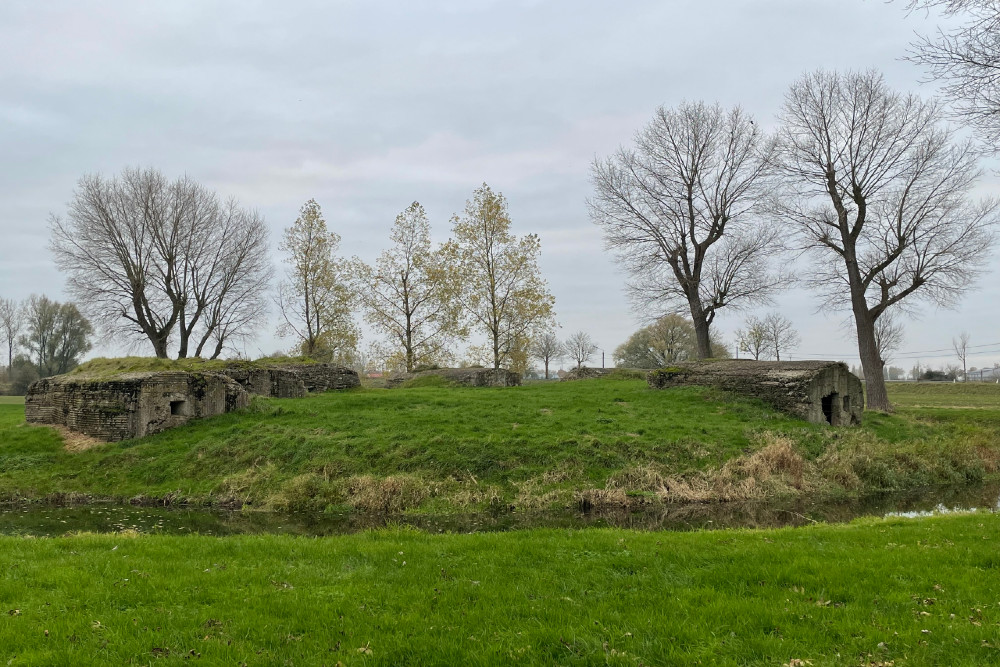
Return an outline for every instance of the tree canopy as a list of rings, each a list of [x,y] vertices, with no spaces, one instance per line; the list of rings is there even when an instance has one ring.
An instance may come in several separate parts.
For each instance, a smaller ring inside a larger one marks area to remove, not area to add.
[[[264,307],[271,271],[267,250],[267,228],[258,213],[242,208],[235,199],[221,200],[218,195],[185,176],[171,181],[155,169],[127,168],[117,176],[85,175],[78,183],[65,218],[51,218],[52,246],[57,265],[67,274],[69,290],[83,309],[109,336],[126,340],[147,339],[157,357],[167,357],[171,344],[176,345],[177,356],[219,356],[226,344],[253,334],[267,311]]]

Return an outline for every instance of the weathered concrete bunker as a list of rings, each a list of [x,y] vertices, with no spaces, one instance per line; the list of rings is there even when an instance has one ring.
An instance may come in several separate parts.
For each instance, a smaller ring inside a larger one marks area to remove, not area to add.
[[[105,377],[82,374],[69,374],[43,379],[31,385],[25,398],[25,416],[27,422],[60,426],[107,442],[141,437],[181,425],[193,419],[223,414],[249,405],[251,395],[281,398],[295,398],[305,396],[309,390],[345,389],[361,385],[358,374],[350,369],[330,364],[305,364],[271,365],[255,363],[245,363],[207,371],[168,370],[120,373]]]
[[[744,360],[720,360],[716,361],[679,363],[672,367],[651,371],[647,377],[648,385],[657,389],[688,385],[710,386],[761,399],[776,409],[815,423],[824,423],[836,426],[861,424],[863,410],[863,389],[861,381],[842,363],[826,361],[775,362]]]
[[[41,380],[31,385],[25,398],[25,415],[28,422],[63,426],[73,431],[106,441],[115,441],[144,436],[181,425],[195,418],[222,414],[248,405],[250,395],[236,382],[220,374],[179,371],[161,371],[122,374],[108,379],[97,379],[64,375]]]
[[[454,368],[452,369],[439,369],[408,373],[394,373],[386,381],[386,388],[393,388],[399,387],[409,380],[422,377],[433,376],[440,376],[450,383],[461,386],[478,387],[508,387],[521,385],[521,374],[504,369],[480,368]]]

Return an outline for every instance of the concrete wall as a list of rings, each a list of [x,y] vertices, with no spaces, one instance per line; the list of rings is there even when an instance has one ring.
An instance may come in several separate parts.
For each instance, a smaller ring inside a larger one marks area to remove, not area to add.
[[[297,398],[305,396],[307,392],[306,385],[295,371],[279,368],[237,367],[233,367],[220,371],[225,375],[238,383],[249,393],[266,397],[283,398]]]
[[[413,373],[394,373],[386,381],[387,388],[397,388],[410,379],[427,376],[440,376],[457,385],[464,386],[487,387],[497,387],[520,386],[522,377],[517,373],[504,369],[465,368],[467,369],[440,369],[424,371]]]
[[[311,393],[348,389],[360,386],[360,379],[358,373],[348,368],[333,364],[321,363],[313,364],[295,364],[267,366],[271,369],[293,372],[303,383],[307,391]]]

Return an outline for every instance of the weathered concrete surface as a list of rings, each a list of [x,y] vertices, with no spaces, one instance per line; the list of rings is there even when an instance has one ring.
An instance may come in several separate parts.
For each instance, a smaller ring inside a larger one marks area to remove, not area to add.
[[[238,383],[220,374],[179,371],[159,371],[123,374],[109,379],[99,379],[68,375],[58,376],[41,380],[31,385],[25,398],[25,415],[28,422],[64,426],[76,432],[107,441],[116,441],[144,436],[181,425],[193,419],[221,414],[249,405],[250,396]]]
[[[346,367],[327,363],[313,363],[309,364],[279,364],[265,366],[269,369],[292,372],[302,381],[306,390],[311,393],[348,389],[360,386],[360,379],[357,372]]]
[[[711,386],[758,398],[777,409],[815,423],[826,423],[834,425],[852,425],[861,423],[863,412],[863,390],[861,381],[842,363],[826,361],[773,362],[744,360],[720,360],[707,362],[682,362],[668,368],[651,371],[647,377],[648,385],[658,389],[687,385]]]
[[[652,369],[621,368],[616,367],[600,368],[583,367],[579,369],[573,369],[567,372],[559,379],[562,381],[569,381],[600,378],[611,376],[626,377],[642,377],[649,373]]]
[[[283,368],[265,368],[249,366],[235,366],[221,370],[221,373],[235,381],[249,393],[266,397],[283,398],[297,398],[305,396],[307,392],[306,385],[296,371]]]
[[[501,387],[520,386],[521,382],[520,374],[504,369],[465,368],[463,369],[439,369],[410,373],[393,373],[386,381],[386,388],[396,388],[411,379],[428,376],[440,376],[457,385],[475,387]]]
[[[582,368],[569,370],[560,380],[563,381],[569,381],[604,377],[612,373],[616,369],[612,368],[600,368],[580,367]]]

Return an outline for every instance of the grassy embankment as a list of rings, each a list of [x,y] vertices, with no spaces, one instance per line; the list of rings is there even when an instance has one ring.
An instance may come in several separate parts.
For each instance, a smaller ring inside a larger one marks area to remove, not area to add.
[[[0,499],[135,498],[262,506],[274,509],[352,509],[364,511],[438,511],[571,506],[577,503],[607,504],[748,499],[800,494],[833,496],[943,484],[963,484],[997,476],[1000,465],[1000,388],[996,385],[890,385],[891,396],[899,407],[897,414],[866,414],[864,427],[836,429],[812,425],[774,412],[758,402],[697,388],[652,391],[641,380],[605,379],[501,389],[479,389],[427,386],[396,390],[367,389],[282,400],[255,400],[249,410],[206,420],[135,441],[102,445],[82,452],[67,452],[56,430],[24,425],[22,406],[0,405]]]
[[[544,531],[464,535],[432,535],[409,531],[388,531],[332,538],[82,535],[51,539],[0,538],[0,660],[9,665],[199,664],[392,665],[596,664],[625,665],[842,665],[855,666],[980,665],[1000,663],[999,515],[977,514],[914,520],[867,520],[845,525],[776,530],[685,533],[641,533],[618,530]]]

